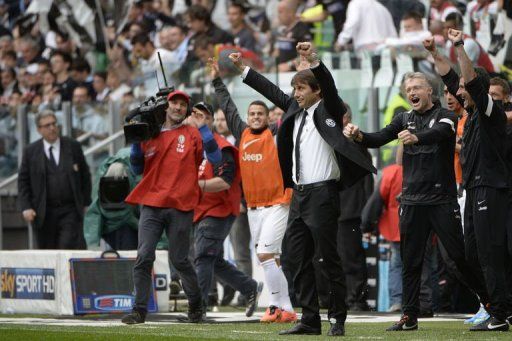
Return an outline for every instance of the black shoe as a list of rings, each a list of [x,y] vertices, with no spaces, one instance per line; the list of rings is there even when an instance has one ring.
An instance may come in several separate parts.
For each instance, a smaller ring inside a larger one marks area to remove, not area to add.
[[[246,312],[246,317],[251,317],[253,314],[257,306],[258,300],[263,288],[263,282],[257,282],[256,286],[247,299]]]
[[[181,322],[186,323],[198,323],[205,322],[206,320],[206,312],[204,308],[189,308],[189,310],[187,314],[187,316],[180,316],[176,319]]]
[[[146,312],[145,312],[141,310],[133,309],[131,313],[126,315],[122,318],[121,322],[125,324],[141,324],[145,322]]]
[[[509,329],[509,325],[506,320],[499,320],[494,317],[491,316],[486,320],[476,325],[473,326],[468,330],[473,331],[508,331]]]
[[[178,280],[172,280],[169,286],[170,288],[170,295],[177,295],[181,292],[182,288],[180,283]]]
[[[386,329],[386,331],[408,331],[417,330],[418,328],[418,322],[416,318],[411,318],[407,315],[403,315],[400,320],[392,326]]]
[[[334,322],[336,323],[331,323],[330,328],[327,334],[329,336],[343,336],[345,335],[344,322]]]
[[[298,322],[291,328],[287,330],[280,331],[278,335],[321,335],[321,328],[319,327],[312,327],[302,323],[303,322]]]
[[[223,296],[220,305],[223,306],[228,306],[232,301],[234,297],[236,292],[233,288],[228,285],[224,285],[226,286],[223,286]]]
[[[418,316],[420,318],[430,318],[434,317],[434,314],[432,310],[420,310],[420,312]]]

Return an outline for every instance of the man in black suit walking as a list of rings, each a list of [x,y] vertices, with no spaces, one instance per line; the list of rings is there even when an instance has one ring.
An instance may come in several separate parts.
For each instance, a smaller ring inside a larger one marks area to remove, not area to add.
[[[79,143],[67,137],[59,137],[59,130],[54,112],[50,110],[45,110],[38,114],[35,121],[42,138],[26,147],[23,154],[22,163],[19,170],[18,187],[19,200],[25,221],[34,224],[35,233],[38,249],[86,249],[83,231],[83,216],[86,208],[91,202],[91,175],[82,150]]]
[[[284,111],[283,121],[277,136],[278,153],[285,187],[294,188],[286,232],[283,243],[283,266],[287,267],[293,276],[293,284],[303,315],[300,323],[280,334],[321,334],[321,325],[313,262],[313,256],[319,265],[319,269],[328,280],[330,294],[328,315],[331,327],[327,335],[344,335],[344,325],[347,310],[345,302],[346,290],[341,260],[337,252],[337,221],[340,211],[339,190],[350,186],[369,173],[376,171],[372,164],[360,150],[343,136],[343,126],[342,119],[346,109],[338,94],[333,78],[325,66],[317,60],[310,43],[298,43],[297,49],[302,61],[307,66],[293,77],[291,84],[294,90],[293,97],[288,96],[275,85],[250,68],[244,66],[238,54],[233,54],[229,57],[242,72],[243,81],[263,95]]]

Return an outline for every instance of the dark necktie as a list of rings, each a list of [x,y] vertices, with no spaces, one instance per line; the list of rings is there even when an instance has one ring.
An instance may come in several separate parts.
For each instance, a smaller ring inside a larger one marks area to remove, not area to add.
[[[55,167],[57,167],[57,165],[56,161],[54,157],[53,151],[54,147],[52,146],[50,146],[49,151],[50,159],[50,163]]]
[[[297,184],[299,183],[300,173],[300,141],[302,132],[306,121],[307,111],[305,110],[304,109],[301,121],[299,127],[295,142],[295,157],[296,165],[295,163],[296,173],[296,180]]]

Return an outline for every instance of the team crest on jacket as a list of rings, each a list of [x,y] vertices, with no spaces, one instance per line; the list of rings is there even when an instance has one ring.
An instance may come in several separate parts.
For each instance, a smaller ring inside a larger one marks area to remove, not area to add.
[[[183,135],[179,135],[176,150],[179,153],[183,153],[185,148],[185,136]]]
[[[335,121],[334,120],[329,118],[330,119],[326,119],[325,122],[327,126],[331,127],[335,127],[336,125]]]

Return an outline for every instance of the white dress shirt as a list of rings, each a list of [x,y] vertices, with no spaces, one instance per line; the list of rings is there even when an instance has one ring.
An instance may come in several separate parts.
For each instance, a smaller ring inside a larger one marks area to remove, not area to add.
[[[337,42],[341,45],[345,45],[352,39],[355,50],[378,44],[384,43],[385,39],[391,37],[398,37],[391,14],[385,7],[376,0],[353,0],[348,3],[346,19],[342,32],[338,35]]]
[[[294,143],[293,152],[293,162],[292,173],[293,179],[296,184],[307,184],[329,180],[338,180],[340,177],[340,171],[338,166],[333,148],[322,138],[314,124],[313,118],[314,112],[320,102],[320,100],[308,108],[306,119],[300,138],[300,173],[299,182],[296,181],[296,171],[295,148],[297,148],[295,143],[300,125],[304,112],[301,113],[294,118],[295,122],[293,132],[293,139]]]
[[[54,146],[52,151],[56,164],[59,165],[60,155],[60,139],[58,139],[52,144],[43,139],[44,151],[46,156],[50,161],[50,147]]]

